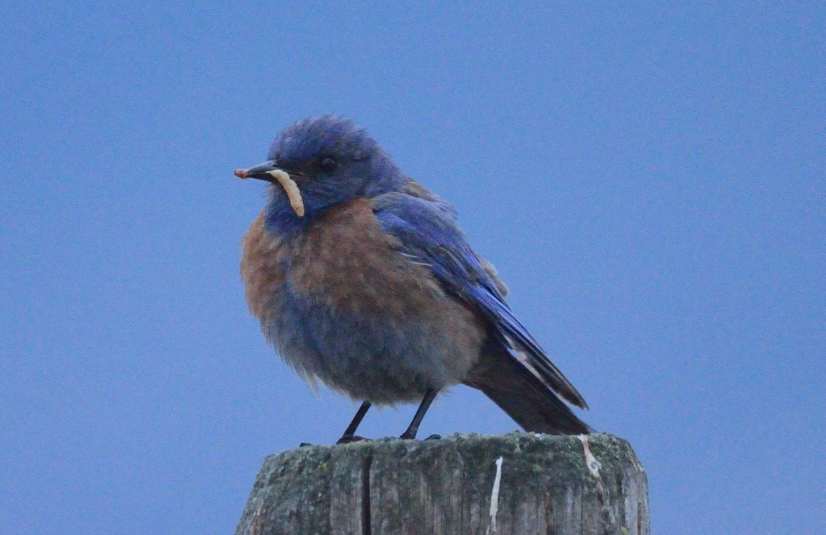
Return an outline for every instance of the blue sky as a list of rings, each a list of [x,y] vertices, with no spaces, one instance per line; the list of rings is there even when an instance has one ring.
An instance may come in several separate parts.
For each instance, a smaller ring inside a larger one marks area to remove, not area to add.
[[[345,427],[357,405],[324,390],[315,395],[268,349],[246,309],[238,273],[239,239],[265,200],[262,186],[235,180],[231,169],[260,161],[277,130],[305,116],[335,111],[368,128],[406,172],[456,204],[471,244],[494,262],[511,287],[511,304],[593,407],[584,416],[594,427],[629,438],[649,473],[654,529],[659,533],[814,533],[826,529],[824,442],[826,311],[824,72],[826,8],[811,3],[692,2],[616,4],[596,3],[452,5],[291,3],[110,5],[6,2],[3,7],[0,153],[5,167],[0,216],[0,418],[0,531],[7,533],[227,533],[234,528],[263,456],[304,442],[331,443]],[[436,402],[421,433],[508,432],[517,426],[481,395],[461,386]],[[415,409],[406,406],[369,414],[362,431],[371,436],[399,434]]]

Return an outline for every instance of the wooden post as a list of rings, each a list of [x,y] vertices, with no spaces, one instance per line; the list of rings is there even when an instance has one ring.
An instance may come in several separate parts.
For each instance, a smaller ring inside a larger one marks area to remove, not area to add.
[[[646,475],[628,442],[610,435],[554,436],[526,433],[514,433],[503,436],[455,435],[439,440],[413,441],[386,439],[331,447],[307,446],[268,457],[259,473],[235,535],[308,534],[410,534],[445,535],[576,534],[649,535],[649,518]]]

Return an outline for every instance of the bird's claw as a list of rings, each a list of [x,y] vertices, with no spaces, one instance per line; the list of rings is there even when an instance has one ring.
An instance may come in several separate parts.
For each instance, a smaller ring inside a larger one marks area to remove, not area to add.
[[[344,435],[339,439],[337,440],[336,444],[346,444],[363,441],[367,441],[370,440],[362,436],[354,435]]]

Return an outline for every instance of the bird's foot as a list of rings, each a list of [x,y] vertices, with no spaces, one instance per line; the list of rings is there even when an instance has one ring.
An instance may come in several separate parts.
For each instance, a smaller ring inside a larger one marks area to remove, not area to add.
[[[365,441],[370,440],[362,436],[354,435],[343,435],[335,444],[346,444],[356,442]]]
[[[409,432],[404,432],[399,438],[402,440],[416,440],[416,434],[414,431],[413,433]],[[422,440],[438,440],[442,438],[440,434],[433,434]]]

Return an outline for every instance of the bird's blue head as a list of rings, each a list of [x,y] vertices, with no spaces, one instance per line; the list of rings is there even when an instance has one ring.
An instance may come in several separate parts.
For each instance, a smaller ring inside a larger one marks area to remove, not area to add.
[[[234,174],[241,178],[259,178],[273,183],[271,200],[268,209],[268,221],[278,226],[294,227],[310,220],[330,207],[359,197],[370,197],[399,189],[406,180],[390,158],[368,134],[349,120],[328,115],[300,121],[287,128],[276,137],[271,146],[266,161],[259,165],[246,169],[237,169]]]

